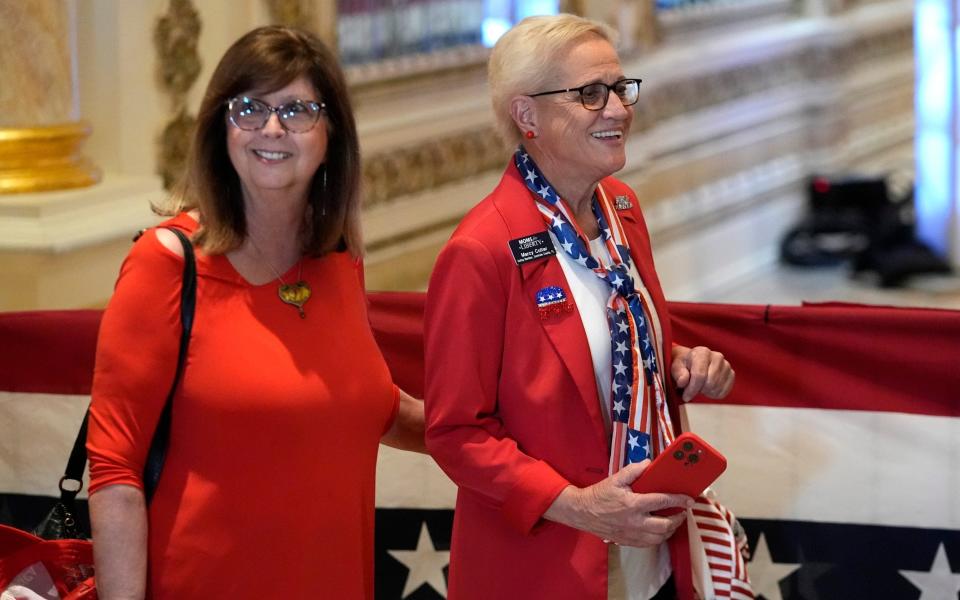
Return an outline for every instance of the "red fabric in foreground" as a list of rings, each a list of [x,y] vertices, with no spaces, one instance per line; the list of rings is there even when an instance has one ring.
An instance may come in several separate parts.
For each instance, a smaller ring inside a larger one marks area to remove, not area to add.
[[[773,406],[885,411],[960,417],[960,311],[835,304],[809,305],[801,307],[680,303],[669,303],[676,342],[688,345],[705,345],[724,353],[737,371],[737,383],[732,394],[722,403]],[[89,394],[99,310],[0,313],[0,390],[21,392]],[[423,396],[423,293],[369,293],[371,322],[378,342],[398,385],[415,396]]]
[[[95,600],[97,596],[93,583],[93,554],[91,541],[78,539],[44,540],[6,525],[0,525],[0,592],[11,592],[17,598],[24,597],[21,590],[15,591],[9,589],[16,579],[18,587],[24,587],[36,593],[36,597],[49,593],[44,584],[43,570],[49,576],[55,587],[58,596],[64,600]],[[23,572],[27,576],[19,577]]]
[[[61,394],[89,394],[91,387],[97,335],[102,312],[98,310],[65,310],[0,313],[0,391]]]

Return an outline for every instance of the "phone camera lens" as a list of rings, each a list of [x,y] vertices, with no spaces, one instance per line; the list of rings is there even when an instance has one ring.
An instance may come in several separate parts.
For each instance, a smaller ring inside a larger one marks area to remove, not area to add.
[[[691,442],[689,441],[685,441],[682,446],[683,450],[688,452],[694,449],[694,444]]]
[[[673,457],[678,460],[682,460],[684,458],[684,454],[682,451],[678,450],[673,453]]]
[[[688,456],[688,461],[693,464],[693,463],[697,463],[700,457],[696,454],[692,454]]]

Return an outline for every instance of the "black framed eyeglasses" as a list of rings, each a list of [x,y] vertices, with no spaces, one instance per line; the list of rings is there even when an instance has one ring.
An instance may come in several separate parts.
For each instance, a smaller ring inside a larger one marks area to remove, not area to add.
[[[641,79],[621,79],[609,85],[601,82],[593,83],[578,87],[541,92],[527,95],[532,97],[571,92],[577,92],[584,108],[594,111],[602,110],[607,105],[610,91],[614,92],[624,106],[629,106],[638,102]]]
[[[281,125],[286,131],[294,133],[304,133],[312,129],[318,121],[325,104],[311,101],[296,100],[274,107],[260,100],[244,96],[240,96],[228,100],[227,109],[230,122],[239,129],[247,131],[254,131],[263,128],[268,121],[272,113],[276,113]]]

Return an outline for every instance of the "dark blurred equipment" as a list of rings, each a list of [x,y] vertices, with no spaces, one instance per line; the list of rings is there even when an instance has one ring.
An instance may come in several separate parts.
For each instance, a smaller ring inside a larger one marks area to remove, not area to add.
[[[788,231],[781,243],[781,260],[788,264],[803,266],[826,266],[850,262],[855,274],[875,273],[882,287],[898,287],[904,285],[910,276],[920,274],[948,274],[952,272],[949,265],[916,237],[912,187],[897,197],[892,198],[886,178],[814,176],[808,185],[809,214],[796,226]]]

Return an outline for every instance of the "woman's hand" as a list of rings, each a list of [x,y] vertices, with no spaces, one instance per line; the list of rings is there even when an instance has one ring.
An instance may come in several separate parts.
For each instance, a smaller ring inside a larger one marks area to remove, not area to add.
[[[673,351],[671,373],[674,380],[679,388],[683,389],[682,400],[688,402],[701,392],[711,399],[722,399],[732,390],[735,378],[734,371],[729,363],[720,352],[713,351],[703,345],[692,348],[674,344]]]
[[[648,547],[658,545],[667,540],[686,518],[686,512],[664,517],[655,515],[651,512],[672,507],[689,508],[693,506],[693,499],[683,495],[655,493],[637,494],[632,491],[631,484],[649,465],[649,461],[628,465],[615,474],[589,487],[579,488],[571,485],[565,488],[544,514],[545,518],[591,533],[605,540],[625,546]]]
[[[399,389],[399,403],[398,412],[391,427],[381,438],[381,443],[398,449],[423,453],[427,453],[424,438],[424,405],[422,400],[413,397]]]

